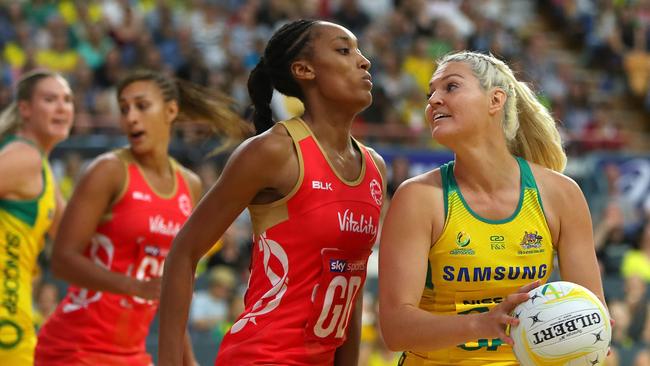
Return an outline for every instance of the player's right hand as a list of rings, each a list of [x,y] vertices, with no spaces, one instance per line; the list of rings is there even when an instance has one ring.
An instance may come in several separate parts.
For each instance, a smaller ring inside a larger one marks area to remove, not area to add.
[[[508,295],[505,300],[493,308],[488,312],[480,314],[483,331],[482,332],[482,337],[497,337],[508,344],[513,345],[513,339],[507,335],[506,331],[507,325],[516,325],[520,320],[511,314],[516,306],[528,300],[529,298],[528,292],[532,290],[540,285],[540,281],[535,281],[522,287],[515,293]]]
[[[161,287],[162,277],[153,278],[142,280],[134,280],[138,282],[135,287],[135,291],[134,296],[144,299],[149,300],[159,300],[161,292]]]

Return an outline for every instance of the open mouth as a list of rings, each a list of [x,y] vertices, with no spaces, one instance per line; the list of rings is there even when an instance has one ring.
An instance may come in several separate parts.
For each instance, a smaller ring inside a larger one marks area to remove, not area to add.
[[[129,135],[131,138],[136,139],[142,136],[144,136],[145,132],[143,131],[137,131],[135,132],[131,132]]]
[[[438,120],[444,118],[450,117],[450,115],[441,113],[437,113],[433,115],[434,119],[434,120]]]
[[[56,125],[68,125],[69,123],[69,119],[65,118],[54,118],[53,120],[52,118],[52,123]]]

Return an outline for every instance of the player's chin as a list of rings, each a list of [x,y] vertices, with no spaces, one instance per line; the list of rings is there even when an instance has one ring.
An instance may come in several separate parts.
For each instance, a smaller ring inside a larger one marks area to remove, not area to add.
[[[52,128],[50,128],[49,134],[50,139],[55,143],[57,143],[61,142],[69,137],[71,126],[56,126]]]
[[[371,105],[373,100],[372,96],[369,92],[364,95],[359,95],[359,97],[355,99],[354,104],[353,102],[354,107],[357,111],[357,113],[360,113]]]

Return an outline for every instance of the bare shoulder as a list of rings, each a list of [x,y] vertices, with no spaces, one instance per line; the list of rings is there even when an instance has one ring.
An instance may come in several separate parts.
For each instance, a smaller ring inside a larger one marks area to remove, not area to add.
[[[431,170],[415,176],[408,179],[401,184],[400,187],[412,187],[409,189],[442,189],[442,180],[440,171],[439,167],[435,169]]]
[[[582,191],[576,182],[568,176],[539,165],[529,162],[532,171],[541,195],[546,198],[554,200],[559,199],[559,200],[570,199],[582,196]]]
[[[40,151],[34,146],[23,141],[17,140],[9,143],[0,150],[0,191],[0,197],[4,197],[14,199],[26,199],[35,197],[41,190],[41,183],[42,159]]]
[[[102,154],[96,157],[89,165],[87,169],[88,173],[92,172],[93,173],[97,172],[106,173],[116,173],[124,170],[124,164],[114,151],[110,151]]]
[[[405,200],[409,202],[416,203],[418,207],[423,207],[428,206],[428,208],[442,206],[443,203],[441,199],[442,191],[442,180],[439,168],[420,174],[408,179],[401,184],[396,191],[393,200]]]
[[[293,147],[293,141],[284,127],[276,124],[269,130],[259,135],[251,137],[243,142],[233,153],[233,157],[240,159],[245,159],[250,158],[254,161],[264,164],[278,162],[282,162],[295,154]]]
[[[245,141],[233,152],[226,165],[222,174],[222,178],[229,177],[239,181],[240,189],[244,183],[252,189],[263,190],[273,190],[283,195],[291,191],[299,176],[299,166],[297,154],[292,139],[284,127],[277,124],[264,133],[250,138]]]
[[[7,162],[11,162],[11,166],[13,166],[17,169],[24,170],[35,170],[40,173],[41,163],[41,153],[36,147],[26,142],[19,140],[8,143],[3,149],[0,150],[0,161]]]
[[[200,197],[201,191],[202,193],[203,184],[199,176],[195,172],[188,168],[179,164],[178,165],[179,169],[181,173],[188,185],[193,195],[194,202],[197,202]]]
[[[442,184],[440,170],[436,169],[413,177],[405,181],[400,185],[391,199],[385,225],[398,225],[400,228],[394,230],[404,230],[411,231],[409,235],[414,233],[419,230],[426,233],[427,238],[426,243],[434,242],[437,237],[434,235],[441,232],[444,221],[444,204]]]
[[[82,176],[80,184],[84,182],[89,182],[92,184],[96,184],[104,188],[108,187],[119,188],[126,179],[126,170],[123,161],[119,158],[115,152],[111,151],[100,155],[93,160],[88,166]]]

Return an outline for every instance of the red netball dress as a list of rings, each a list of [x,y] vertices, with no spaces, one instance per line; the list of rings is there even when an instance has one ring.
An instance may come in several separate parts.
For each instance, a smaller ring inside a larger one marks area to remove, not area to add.
[[[353,181],[346,181],[333,170],[322,149],[305,123],[298,118],[283,123],[294,141],[300,164],[300,177],[295,187],[287,197],[269,204],[249,206],[254,230],[254,243],[249,286],[245,296],[245,310],[223,339],[215,365],[332,365],[336,348],[345,341],[348,323],[357,297],[365,282],[367,261],[377,237],[382,199],[382,177],[369,152],[354,140],[355,145],[362,153],[362,168],[359,177]]]
[[[151,357],[145,352],[145,341],[150,323],[159,307],[157,301],[146,300],[133,296],[121,295],[70,286],[67,295],[40,331],[36,353],[36,365],[152,365]],[[97,228],[85,255],[101,267],[142,280],[162,276],[164,261],[169,251],[173,239],[192,211],[191,194],[180,167],[172,160],[175,179],[175,188],[171,194],[162,195],[154,191],[147,182],[140,169],[127,150],[120,150],[115,153],[125,163],[127,171],[126,184],[120,196]]]

